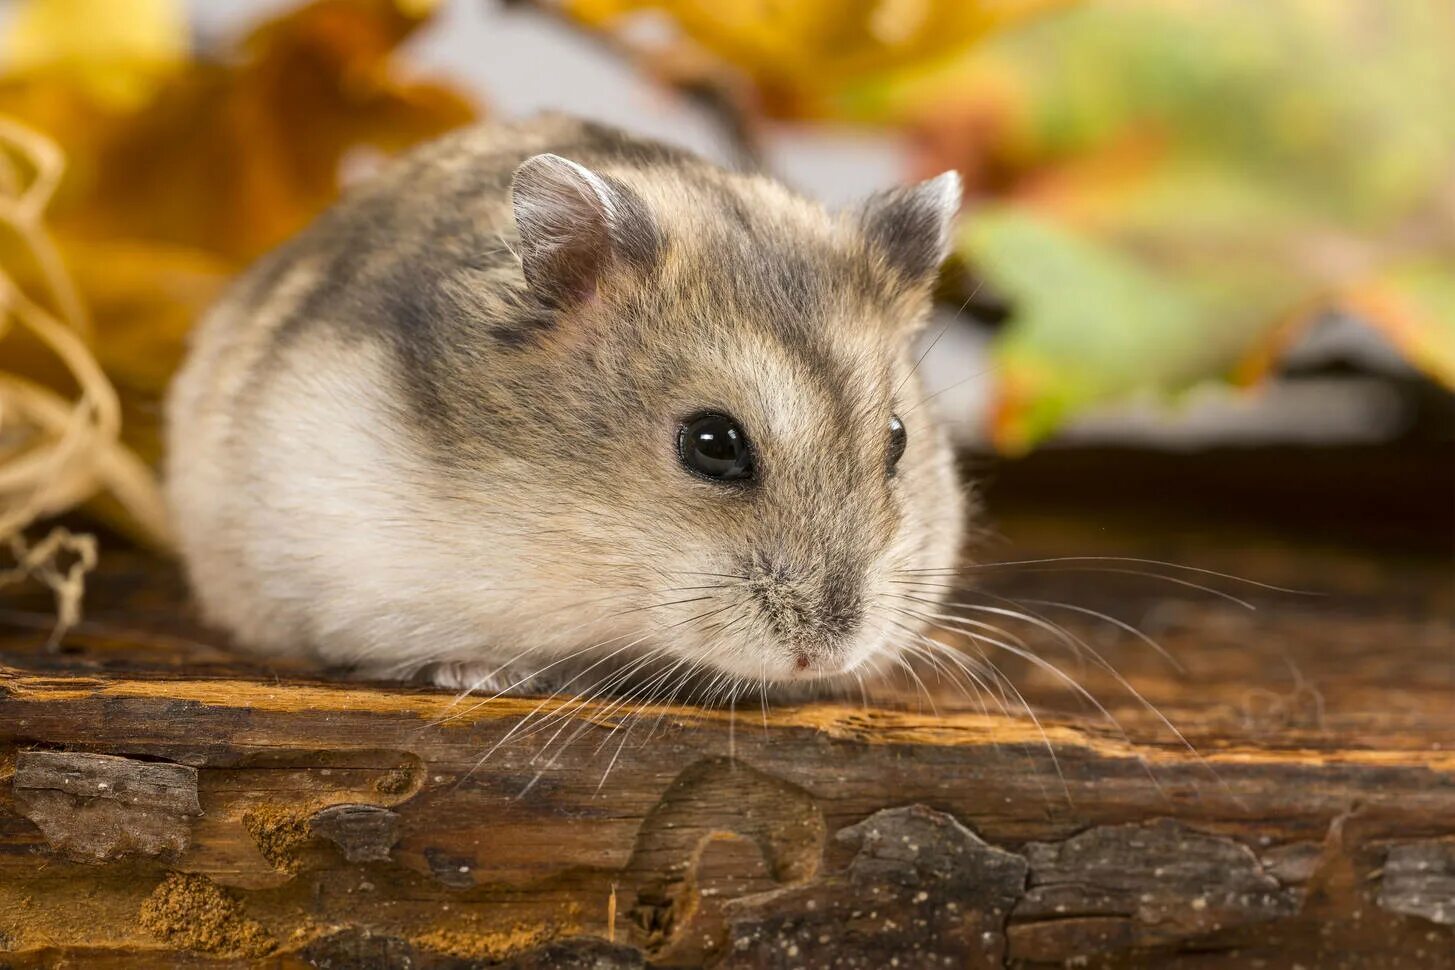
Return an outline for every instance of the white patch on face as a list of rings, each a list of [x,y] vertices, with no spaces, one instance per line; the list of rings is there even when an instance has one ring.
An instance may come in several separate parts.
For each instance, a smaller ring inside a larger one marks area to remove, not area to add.
[[[732,359],[720,362],[724,372],[742,376],[736,379],[750,409],[747,414],[736,416],[741,420],[758,426],[756,432],[778,442],[791,443],[801,442],[811,431],[814,416],[823,407],[807,391],[805,376],[797,365],[774,348],[758,346],[755,340],[732,355]]]

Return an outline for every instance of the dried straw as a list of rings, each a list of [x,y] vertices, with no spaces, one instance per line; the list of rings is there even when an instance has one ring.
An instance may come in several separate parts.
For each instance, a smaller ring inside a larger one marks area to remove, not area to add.
[[[80,294],[67,273],[43,219],[64,167],[64,153],[49,139],[9,119],[0,117],[0,223],[15,237],[22,257],[38,269],[39,299],[24,292],[8,269],[0,265],[0,341],[16,326],[29,330],[70,372],[78,388],[72,399],[19,374],[0,370],[0,546],[8,547],[16,565],[0,571],[0,587],[31,576],[49,585],[57,599],[57,627],[52,644],[79,619],[84,577],[96,562],[95,538],[56,527],[37,543],[26,542],[21,533],[41,518],[60,514],[104,492],[110,493],[147,534],[160,544],[166,541],[166,516],[155,476],[145,463],[119,442],[120,408],[116,392],[87,345],[91,327]]]

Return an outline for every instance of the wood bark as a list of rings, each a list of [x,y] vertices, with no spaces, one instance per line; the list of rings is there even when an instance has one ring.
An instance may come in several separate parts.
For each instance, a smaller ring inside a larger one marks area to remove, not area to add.
[[[1104,702],[1116,726],[1036,664],[1004,667],[1037,714],[930,682],[934,705],[912,690],[876,700],[710,710],[683,705],[628,712],[611,704],[506,697],[483,703],[417,687],[349,682],[312,671],[252,666],[213,648],[216,639],[188,624],[174,575],[148,560],[114,555],[88,597],[88,617],[59,656],[40,652],[41,594],[12,595],[0,650],[0,966],[513,967],[1210,967],[1455,967],[1455,680],[1447,564],[1262,548],[1264,580],[1316,575],[1332,599],[1269,594],[1256,615],[1188,591],[1069,588],[1066,574],[1027,573],[992,589],[1005,598],[1067,599],[1132,618],[1184,665],[1177,673],[1134,636],[1081,613],[1060,616],[1134,686],[1140,701],[1096,662],[1063,651],[1056,661]],[[1237,568],[1239,554],[1200,549],[1207,568]]]

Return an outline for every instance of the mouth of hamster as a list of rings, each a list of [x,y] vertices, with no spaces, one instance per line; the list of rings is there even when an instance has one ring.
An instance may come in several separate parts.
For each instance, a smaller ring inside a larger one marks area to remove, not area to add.
[[[791,649],[786,657],[779,653],[777,659],[764,664],[755,671],[740,670],[727,667],[717,667],[723,674],[749,682],[761,681],[769,685],[804,685],[833,681],[850,677],[865,665],[865,658],[853,657],[837,651],[827,655],[816,656],[814,652],[800,649]]]
[[[850,674],[857,665],[832,660],[824,661],[816,661],[807,654],[799,652],[786,665],[781,680],[799,683],[829,679]]]

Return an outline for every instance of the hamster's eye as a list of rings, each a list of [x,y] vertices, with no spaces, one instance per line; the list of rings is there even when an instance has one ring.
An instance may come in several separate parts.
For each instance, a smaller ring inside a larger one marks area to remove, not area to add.
[[[752,457],[745,434],[734,418],[720,413],[703,413],[688,419],[680,428],[678,440],[679,457],[687,468],[698,475],[719,481],[740,482],[752,478],[754,469]]]
[[[907,443],[907,432],[902,422],[898,416],[891,416],[889,423],[889,437],[887,461],[887,472],[892,476],[895,472],[896,468],[906,449]]]

